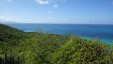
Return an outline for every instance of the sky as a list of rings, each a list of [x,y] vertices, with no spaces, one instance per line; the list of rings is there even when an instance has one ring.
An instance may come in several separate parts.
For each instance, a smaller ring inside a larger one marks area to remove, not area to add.
[[[0,0],[0,21],[9,22],[27,23],[55,23],[78,24],[113,24],[113,0]]]

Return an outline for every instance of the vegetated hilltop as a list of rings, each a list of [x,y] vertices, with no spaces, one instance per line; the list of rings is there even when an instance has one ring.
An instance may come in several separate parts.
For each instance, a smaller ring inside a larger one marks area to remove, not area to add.
[[[22,31],[21,31],[6,25],[0,24],[0,41],[8,41],[9,40],[18,39],[21,34],[20,33],[24,32]]]
[[[14,28],[4,25],[0,24],[0,64],[113,64],[113,51],[112,46],[104,44],[101,42],[97,40],[88,40],[82,39],[76,36],[56,35],[58,34],[45,34],[33,32],[24,32]]]

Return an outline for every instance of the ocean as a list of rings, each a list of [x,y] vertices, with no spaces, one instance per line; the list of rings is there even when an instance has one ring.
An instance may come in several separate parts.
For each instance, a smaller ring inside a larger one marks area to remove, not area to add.
[[[16,23],[14,24],[6,24],[8,25],[24,31],[27,32],[40,32],[44,33],[57,34],[66,35],[64,34],[69,35],[75,35],[79,36],[83,38],[90,39],[100,39],[100,40],[109,44],[113,44],[113,25],[109,25],[95,24],[36,24],[30,23],[32,24],[28,23],[22,23],[24,24],[20,23]]]

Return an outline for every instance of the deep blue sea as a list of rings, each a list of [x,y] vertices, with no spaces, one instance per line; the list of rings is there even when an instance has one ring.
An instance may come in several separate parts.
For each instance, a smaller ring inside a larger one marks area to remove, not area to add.
[[[93,24],[21,24],[15,23],[17,24],[8,24],[8,25],[24,31],[27,32],[41,32],[45,33],[58,34],[74,35],[76,35],[84,38],[93,39],[99,39],[109,44],[113,44],[113,25],[103,25],[97,24],[99,25]]]

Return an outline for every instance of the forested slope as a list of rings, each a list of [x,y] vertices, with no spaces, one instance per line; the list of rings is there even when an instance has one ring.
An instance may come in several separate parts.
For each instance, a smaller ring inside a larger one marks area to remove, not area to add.
[[[101,42],[97,40],[88,40],[82,39],[76,36],[56,35],[58,34],[46,34],[31,32],[24,32],[20,30],[4,25],[0,24],[0,64],[113,64],[113,50],[111,45],[104,44]]]

